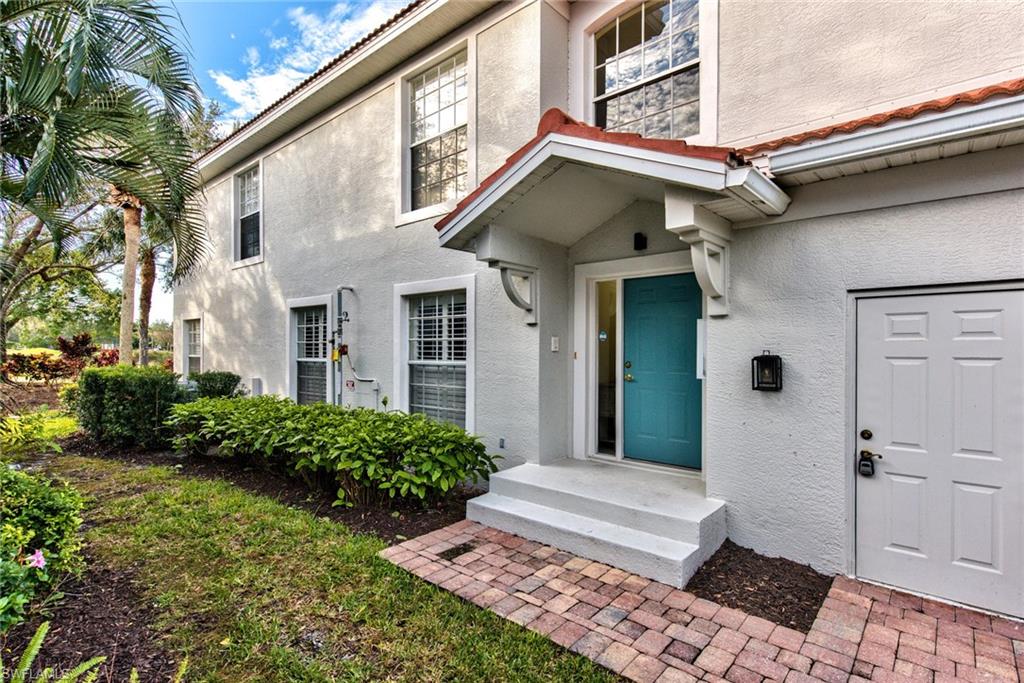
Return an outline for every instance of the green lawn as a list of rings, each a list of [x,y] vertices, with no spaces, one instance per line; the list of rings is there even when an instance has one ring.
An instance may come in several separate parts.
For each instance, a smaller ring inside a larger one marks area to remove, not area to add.
[[[161,615],[156,628],[167,635],[171,650],[190,659],[188,681],[368,681],[391,680],[444,681],[611,681],[616,677],[585,659],[562,650],[545,639],[443,591],[376,557],[385,544],[375,537],[350,533],[344,526],[242,490],[228,483],[187,477],[168,467],[134,467],[116,462],[66,457],[54,460],[54,470],[91,497],[87,542],[97,560],[118,567],[131,567]],[[302,645],[302,635],[316,632],[324,641],[318,652]]]

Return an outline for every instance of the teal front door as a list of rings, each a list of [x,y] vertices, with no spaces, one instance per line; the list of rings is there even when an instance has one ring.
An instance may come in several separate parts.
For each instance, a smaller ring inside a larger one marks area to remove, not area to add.
[[[701,290],[693,274],[674,275],[628,279],[623,281],[623,455],[627,458],[668,464],[697,469],[701,468],[701,382],[696,376],[697,321],[702,315]]]

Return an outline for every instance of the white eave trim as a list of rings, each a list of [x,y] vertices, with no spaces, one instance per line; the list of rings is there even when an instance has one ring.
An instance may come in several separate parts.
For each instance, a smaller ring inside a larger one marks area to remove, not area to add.
[[[445,226],[439,234],[440,244],[444,245],[487,212],[490,207],[549,160],[553,158],[631,174],[732,196],[766,215],[781,215],[791,200],[778,186],[753,167],[734,168],[724,162],[656,151],[553,133],[532,148],[469,204],[454,221]]]
[[[959,139],[968,138],[1024,126],[1024,94],[971,106],[958,108],[905,121],[901,121],[858,132],[768,153],[770,168],[775,176],[790,174],[857,160],[885,155]]]

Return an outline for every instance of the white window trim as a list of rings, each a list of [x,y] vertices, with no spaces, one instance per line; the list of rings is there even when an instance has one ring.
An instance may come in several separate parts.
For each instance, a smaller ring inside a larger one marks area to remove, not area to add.
[[[290,299],[286,301],[287,311],[286,322],[287,328],[286,333],[287,345],[286,384],[289,396],[293,401],[297,401],[298,384],[296,371],[297,353],[297,338],[295,309],[316,306],[326,306],[328,342],[332,334],[336,319],[335,304],[335,294],[325,294],[307,297]],[[325,402],[331,404],[336,403],[335,372],[334,363],[329,349],[328,355],[325,361],[327,365],[327,381]]]
[[[434,51],[424,58],[408,66],[395,81],[397,127],[395,133],[395,157],[400,165],[396,181],[395,223],[397,227],[442,216],[454,209],[458,200],[451,200],[443,203],[414,210],[411,209],[411,155],[409,130],[410,122],[409,86],[411,79],[431,66],[464,50],[467,54],[467,174],[466,185],[468,194],[477,184],[477,68],[475,39],[465,39]]]
[[[192,317],[181,317],[182,356],[181,360],[182,364],[182,377],[187,379],[189,376],[189,358],[191,357],[189,353],[188,322],[195,320],[199,321],[199,328],[200,342],[199,346],[200,372],[204,371],[205,360],[204,357],[205,327],[203,315],[202,314]]]
[[[409,383],[407,334],[408,326],[408,298],[416,295],[457,290],[465,290],[467,315],[466,400],[465,430],[471,434],[475,429],[475,293],[476,275],[470,274],[422,281],[394,284],[393,344],[393,396],[395,409],[409,412]]]
[[[264,262],[266,246],[264,236],[266,218],[264,208],[264,182],[263,157],[245,166],[232,175],[232,213],[231,237],[232,249],[232,268],[240,268]],[[260,253],[256,256],[245,259],[240,259],[241,242],[241,209],[240,204],[239,181],[240,176],[252,170],[254,168],[258,168],[259,194],[259,208],[260,220],[259,227]]]
[[[573,3],[570,24],[570,115],[589,124],[594,125],[594,67],[595,33],[616,17],[639,5],[642,0],[629,0],[611,6],[605,3]],[[685,137],[684,141],[689,144],[714,145],[718,144],[718,108],[719,72],[718,38],[719,28],[719,0],[699,0],[698,15],[700,37],[699,52],[700,85],[699,89],[700,113],[700,130],[696,135]]]

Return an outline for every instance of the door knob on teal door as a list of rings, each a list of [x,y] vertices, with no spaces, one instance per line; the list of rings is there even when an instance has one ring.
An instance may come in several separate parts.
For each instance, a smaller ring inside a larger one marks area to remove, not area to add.
[[[632,382],[634,381],[634,377],[631,373],[626,373],[623,378],[625,382]]]

